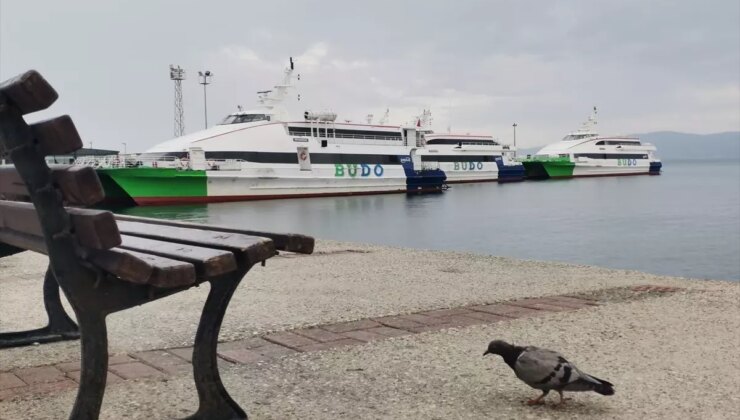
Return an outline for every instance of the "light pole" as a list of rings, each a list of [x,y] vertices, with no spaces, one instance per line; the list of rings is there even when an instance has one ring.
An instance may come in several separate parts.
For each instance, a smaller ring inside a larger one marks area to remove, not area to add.
[[[513,123],[513,142],[515,157],[516,155],[516,128],[518,124],[517,123]]]
[[[206,87],[209,83],[213,75],[213,73],[209,71],[202,72],[200,71],[198,72],[199,78],[199,83],[203,85],[204,93],[204,107],[205,125],[206,130],[208,125],[207,122],[207,104]]]
[[[123,147],[124,151],[124,155],[127,155],[127,144],[126,142],[122,142]]]

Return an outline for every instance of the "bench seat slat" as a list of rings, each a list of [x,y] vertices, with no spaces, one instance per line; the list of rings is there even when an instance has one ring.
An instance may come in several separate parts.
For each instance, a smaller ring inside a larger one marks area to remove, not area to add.
[[[161,257],[155,255],[118,248],[99,252],[92,252],[89,258],[93,264],[107,271],[128,282],[139,284],[146,284],[162,288],[169,288],[187,286],[194,284],[196,280],[195,267],[189,263]]]
[[[262,237],[272,239],[276,249],[282,251],[307,254],[312,254],[314,247],[314,238],[305,235],[295,234],[286,234],[239,229],[213,225],[199,224],[161,219],[147,218],[143,217],[117,214],[116,219],[120,221],[127,221],[186,228],[204,229],[209,231],[240,234],[245,235]]]
[[[232,252],[222,250],[148,239],[144,238],[126,235],[121,235],[122,241],[121,248],[159,256],[161,257],[183,261],[193,264],[199,277],[203,277],[208,278],[235,271],[237,268],[236,260]]]
[[[107,250],[82,250],[86,260],[98,267],[125,281],[138,284],[148,284],[159,287],[171,288],[191,285],[195,283],[195,269],[192,264],[184,262],[160,257],[146,253],[132,251],[119,248],[115,248]],[[10,246],[32,251],[47,255],[46,245],[43,237],[0,229],[0,242]]]
[[[253,264],[263,261],[275,255],[273,241],[267,238],[224,232],[215,232],[203,229],[177,227],[119,220],[118,227],[121,232],[127,235],[204,247],[227,250],[244,257]]]
[[[104,191],[97,174],[94,168],[85,166],[53,165],[51,168],[53,181],[58,185],[66,202],[73,205],[90,206],[102,201],[104,197]],[[27,200],[29,195],[25,184],[14,166],[0,167],[0,197],[4,195],[9,197]]]
[[[112,213],[105,211],[89,209],[67,208],[67,211],[70,215],[77,239],[81,246],[93,249],[108,249],[119,245],[121,241],[116,222]],[[42,230],[38,214],[31,203],[0,201],[0,229],[10,230],[35,236],[42,236]]]

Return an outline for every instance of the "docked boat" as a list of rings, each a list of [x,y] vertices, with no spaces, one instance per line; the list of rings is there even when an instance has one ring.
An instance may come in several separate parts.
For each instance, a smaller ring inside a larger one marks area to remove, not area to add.
[[[491,136],[487,135],[456,134],[450,133],[443,134],[431,132],[424,134],[424,147],[418,150],[423,162],[436,162],[447,177],[447,183],[486,182],[490,181],[507,182],[520,181],[524,179],[525,171],[523,165],[515,160],[514,151],[507,145],[502,145]]]
[[[497,180],[504,162],[502,147],[485,138],[487,150],[476,150],[470,139],[456,141],[458,145],[436,144],[441,138],[417,124],[393,125],[366,123],[338,122],[336,113],[306,111],[300,120],[288,118],[283,102],[292,86],[294,68],[292,62],[280,84],[270,91],[259,92],[259,105],[255,110],[233,112],[219,125],[161,143],[141,154],[79,160],[79,164],[96,166],[110,201],[141,205],[157,205],[237,201],[280,198],[411,192],[438,192],[444,188],[447,175],[443,168],[449,167],[453,178],[463,180],[471,173],[481,172],[480,180]],[[524,168],[507,156],[507,161],[513,167]],[[425,142],[431,142],[430,148],[425,147]]]
[[[654,175],[660,174],[662,163],[656,156],[656,148],[651,144],[642,142],[637,136],[601,136],[595,131],[597,110],[595,106],[592,114],[579,130],[568,134],[559,142],[546,146],[533,155],[521,160],[524,166],[527,179],[536,179],[582,177],[649,174]]]

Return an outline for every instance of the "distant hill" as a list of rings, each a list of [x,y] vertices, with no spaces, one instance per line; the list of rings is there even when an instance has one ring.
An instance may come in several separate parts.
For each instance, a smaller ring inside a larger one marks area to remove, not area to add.
[[[660,159],[665,161],[678,160],[733,160],[740,161],[740,132],[728,132],[708,134],[697,134],[666,131],[636,134],[642,141],[654,144],[657,148],[657,154]],[[522,156],[536,153],[541,147],[520,149],[517,155]]]
[[[663,160],[715,160],[720,159],[740,161],[740,132],[728,132],[708,134],[695,134],[666,131],[638,134],[641,140],[654,144],[657,148],[659,157]]]

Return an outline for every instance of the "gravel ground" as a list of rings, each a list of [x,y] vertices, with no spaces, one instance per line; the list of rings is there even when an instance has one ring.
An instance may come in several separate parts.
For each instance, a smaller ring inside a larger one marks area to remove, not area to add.
[[[553,313],[540,318],[520,319],[511,322],[403,337],[347,349],[292,356],[260,365],[227,367],[222,370],[227,388],[255,419],[344,419],[348,418],[437,419],[571,419],[575,418],[636,419],[740,419],[740,359],[736,350],[740,344],[740,288],[733,282],[709,290],[680,292],[672,295],[617,302],[582,311]],[[499,357],[481,357],[488,341],[494,338],[558,349],[585,371],[615,383],[616,395],[608,398],[593,393],[571,394],[574,399],[564,408],[552,407],[558,396],[548,397],[549,406],[529,408],[523,401],[539,394],[519,381]],[[107,393],[102,414],[103,419],[183,417],[196,407],[190,377],[181,375],[166,382],[145,381],[112,385]],[[72,407],[73,391],[29,400],[0,403],[0,418],[60,418]]]
[[[481,255],[384,247],[319,240],[313,256],[286,255],[269,260],[266,267],[255,267],[234,295],[222,327],[221,341],[236,340],[264,332],[311,325],[519,298],[578,292],[637,284],[653,284],[708,289],[723,287],[724,282],[693,281],[638,272],[550,262],[528,261]],[[112,315],[107,319],[111,354],[159,348],[191,345],[208,288],[200,287],[133,309]],[[41,302],[41,287],[47,259],[39,254],[24,253],[0,260],[0,331],[39,327],[46,321]],[[79,357],[79,343],[74,341],[49,345],[4,350],[0,352],[0,370],[69,360]]]

